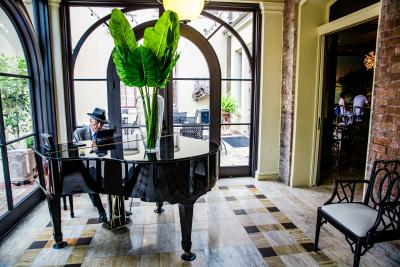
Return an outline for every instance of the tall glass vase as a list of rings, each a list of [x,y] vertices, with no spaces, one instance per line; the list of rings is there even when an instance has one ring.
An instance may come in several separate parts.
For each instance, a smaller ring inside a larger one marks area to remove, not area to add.
[[[160,147],[160,140],[162,128],[163,115],[164,111],[164,100],[162,96],[158,95],[158,90],[154,90],[154,94],[142,94],[138,97],[136,106],[137,108],[137,122],[138,122],[141,135],[144,145],[146,153],[155,153],[159,151]]]

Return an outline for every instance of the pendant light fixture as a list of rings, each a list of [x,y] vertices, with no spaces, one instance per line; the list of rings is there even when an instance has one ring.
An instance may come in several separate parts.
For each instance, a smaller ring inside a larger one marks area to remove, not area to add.
[[[171,10],[177,13],[178,15],[179,20],[185,22],[191,21],[197,18],[201,13],[203,9],[205,4],[206,4],[210,1],[207,0],[158,0],[159,3],[162,4],[165,10]]]

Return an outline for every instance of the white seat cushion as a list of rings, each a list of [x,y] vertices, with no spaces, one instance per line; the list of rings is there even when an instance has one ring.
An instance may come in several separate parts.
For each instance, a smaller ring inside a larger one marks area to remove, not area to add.
[[[359,237],[365,237],[367,233],[373,226],[377,218],[378,211],[372,208],[362,204],[356,203],[338,203],[336,204],[332,204],[326,205],[321,208],[324,212],[333,218]],[[377,230],[382,230],[383,226],[380,225]]]

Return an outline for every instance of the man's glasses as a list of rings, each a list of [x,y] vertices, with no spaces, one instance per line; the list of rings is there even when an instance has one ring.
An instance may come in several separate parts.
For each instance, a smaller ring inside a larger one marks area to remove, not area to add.
[[[106,123],[102,122],[96,120],[92,120],[94,124],[97,124],[102,126]]]

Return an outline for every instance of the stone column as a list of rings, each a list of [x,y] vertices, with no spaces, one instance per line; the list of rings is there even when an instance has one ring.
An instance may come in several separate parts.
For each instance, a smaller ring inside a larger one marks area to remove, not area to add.
[[[262,29],[261,74],[260,102],[259,125],[258,163],[256,174],[256,178],[260,180],[271,179],[277,180],[278,176],[279,156],[280,115],[281,107],[280,103],[282,83],[282,33],[283,11],[284,6],[283,3],[261,3],[260,7],[262,11]]]
[[[296,62],[297,30],[297,18],[298,0],[285,0],[283,15],[283,41],[282,74],[281,103],[281,122],[280,141],[279,164],[279,180],[289,185],[290,181],[291,161],[293,148],[293,136],[295,87]]]
[[[64,143],[68,141],[66,123],[66,115],[64,97],[63,70],[62,59],[61,33],[60,22],[60,6],[61,0],[49,0],[48,4],[50,20],[51,40],[52,44],[53,70],[54,85],[56,104],[57,119],[58,137],[59,142]]]
[[[393,159],[400,159],[400,15],[400,1],[396,0],[381,0],[381,8],[380,21],[378,31],[378,37],[376,58],[371,123],[370,136],[368,149],[366,179],[369,179],[370,171],[375,160]]]

